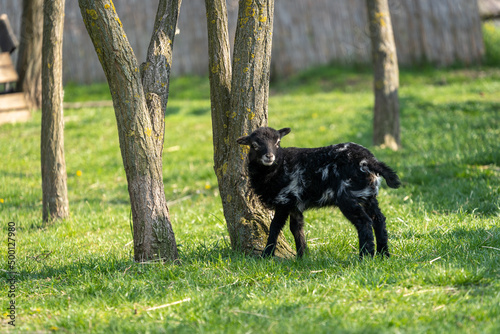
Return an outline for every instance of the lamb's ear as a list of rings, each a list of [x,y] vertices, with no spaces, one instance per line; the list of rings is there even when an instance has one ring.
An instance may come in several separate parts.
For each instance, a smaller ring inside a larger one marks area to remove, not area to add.
[[[250,136],[244,136],[242,137],[241,137],[237,139],[237,143],[241,145],[250,145],[250,143],[251,145]]]
[[[280,139],[281,138],[283,137],[291,132],[291,129],[289,128],[283,128],[279,130],[278,131],[280,135]]]

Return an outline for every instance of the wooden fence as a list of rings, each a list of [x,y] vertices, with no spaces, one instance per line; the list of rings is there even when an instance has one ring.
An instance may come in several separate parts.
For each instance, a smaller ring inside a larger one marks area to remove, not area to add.
[[[342,63],[370,63],[370,45],[368,33],[365,0],[283,0],[275,2],[272,67],[273,75],[286,76],[311,66],[333,62]],[[470,64],[479,63],[484,53],[481,26],[477,2],[473,0],[389,0],[399,63],[405,66],[426,62],[442,67],[457,63]],[[179,22],[180,34],[175,37],[172,75],[191,74],[205,74],[208,67],[205,6],[203,0],[183,0]],[[77,0],[67,0],[64,37],[64,81],[86,83],[106,80],[82,21]],[[136,55],[140,62],[144,60],[152,31],[158,0],[115,0],[115,5]],[[0,0],[0,13],[7,13],[17,36],[20,28],[21,0]],[[238,0],[227,0],[228,4],[231,40],[234,38]]]

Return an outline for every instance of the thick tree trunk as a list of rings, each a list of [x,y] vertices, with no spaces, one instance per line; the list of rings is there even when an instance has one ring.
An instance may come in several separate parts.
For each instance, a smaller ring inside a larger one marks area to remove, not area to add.
[[[162,152],[164,132],[164,109],[166,105],[168,90],[168,78],[173,38],[170,30],[174,31],[181,0],[160,0],[157,17],[162,17],[162,23],[157,23],[148,54],[148,62],[143,65],[141,71],[124,31],[120,20],[111,1],[97,0],[78,0],[85,24],[93,43],[110,87],[117,121],[121,152],[127,178],[133,220],[135,260],[139,262],[157,259],[174,260],[178,258],[177,248],[170,220],[164,192],[162,168]],[[170,11],[176,7],[176,14]]]
[[[373,141],[374,145],[384,145],[396,151],[400,147],[399,102],[398,96],[399,80],[399,74],[396,50],[388,5],[388,0],[367,0],[368,15],[372,48],[372,56],[374,71],[374,89],[375,95],[374,118],[374,128]]]
[[[41,140],[41,161],[43,204],[43,221],[54,219],[64,218],[69,215],[69,209],[67,193],[67,178],[64,152],[63,92],[62,83],[62,53],[64,10],[65,0],[45,0],[43,12],[43,23],[42,86],[42,117]]]
[[[21,21],[21,35],[18,53],[17,71],[19,75],[19,80],[16,87],[17,91],[23,91],[31,108],[36,109],[41,108],[42,88],[41,80],[42,44],[43,16],[43,0],[23,0],[23,9]]]
[[[261,254],[266,244],[272,212],[265,209],[249,187],[246,166],[247,149],[237,144],[236,139],[249,133],[259,127],[267,125],[267,107],[269,87],[272,31],[274,0],[240,1],[233,59],[233,65],[231,70],[226,4],[224,0],[206,0],[207,20],[209,47],[209,66],[211,93],[214,149],[214,167],[217,177],[226,221],[233,249],[237,249],[252,254]],[[294,253],[281,233],[276,250],[276,256],[291,257]]]

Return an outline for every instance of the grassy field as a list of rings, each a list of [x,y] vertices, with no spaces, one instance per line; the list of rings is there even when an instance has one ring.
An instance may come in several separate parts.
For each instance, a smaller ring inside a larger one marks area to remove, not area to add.
[[[164,184],[180,254],[180,264],[133,263],[130,209],[125,176],[120,155],[113,108],[65,109],[65,145],[71,218],[44,226],[41,220],[40,112],[28,123],[0,126],[0,174],[1,276],[7,277],[7,222],[16,223],[16,328],[19,332],[98,333],[313,333],[320,332],[359,333],[499,333],[500,325],[500,70],[492,68],[461,70],[402,70],[400,94],[403,147],[398,153],[371,146],[373,96],[370,70],[322,67],[273,85],[269,106],[270,127],[292,127],[292,133],[284,139],[283,146],[319,146],[352,140],[372,149],[376,156],[398,170],[404,186],[396,191],[383,186],[379,198],[382,210],[386,214],[392,258],[358,260],[356,231],[336,209],[322,209],[306,213],[306,228],[310,253],[301,260],[264,259],[247,257],[230,249],[212,162],[209,92],[206,78],[180,78],[173,81],[166,120]],[[105,85],[87,87],[67,86],[65,97],[69,102],[110,98]],[[10,329],[8,286],[2,279],[0,298],[1,330]],[[286,230],[287,240],[293,240]]]

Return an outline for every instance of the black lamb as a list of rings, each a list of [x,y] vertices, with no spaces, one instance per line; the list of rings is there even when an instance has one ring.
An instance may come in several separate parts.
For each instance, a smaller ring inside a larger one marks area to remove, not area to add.
[[[290,132],[290,127],[277,130],[267,127],[260,127],[252,133],[237,140],[238,144],[250,146],[248,157],[248,169],[251,186],[264,205],[276,211],[271,223],[268,240],[262,256],[273,256],[278,235],[290,216],[290,228],[296,242],[297,256],[302,256],[307,248],[303,227],[304,225],[303,212],[311,208],[329,206],[337,206],[348,220],[356,227],[359,239],[360,258],[367,254],[375,255],[373,229],[375,233],[378,253],[389,256],[385,217],[380,210],[376,197],[381,183],[381,176],[385,178],[389,188],[399,188],[400,181],[395,171],[382,162],[378,161],[370,151],[362,146],[354,143],[345,143],[317,148],[280,148],[280,140]]]

